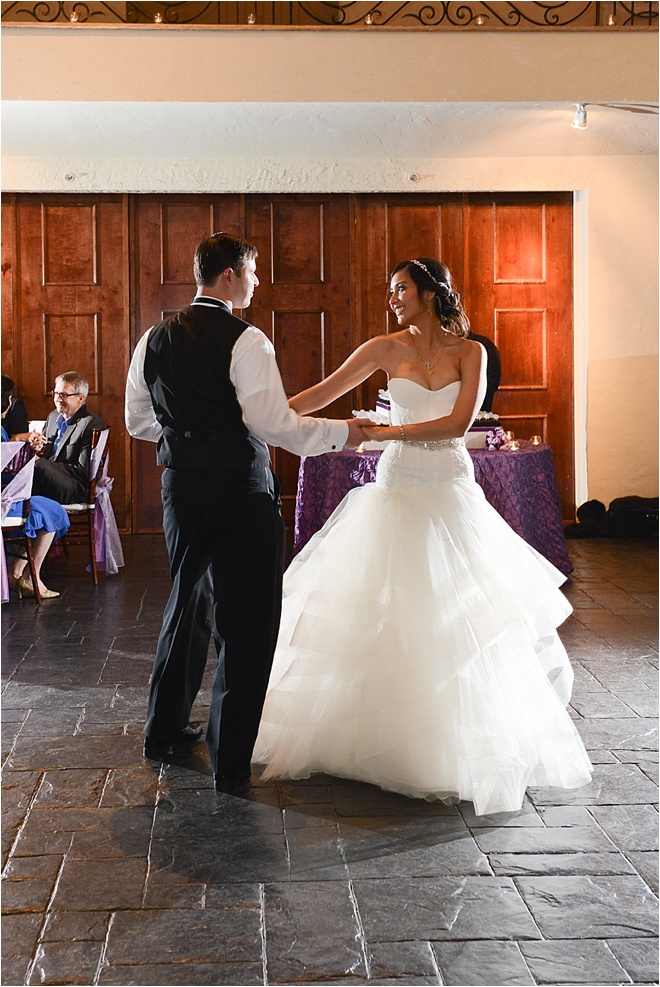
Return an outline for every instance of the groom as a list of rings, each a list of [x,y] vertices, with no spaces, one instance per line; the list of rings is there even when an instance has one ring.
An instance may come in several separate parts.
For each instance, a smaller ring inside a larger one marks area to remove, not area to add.
[[[364,439],[359,420],[340,421],[299,417],[288,406],[272,344],[260,330],[232,314],[234,309],[246,309],[259,282],[256,273],[257,248],[241,238],[220,232],[204,239],[197,248],[194,264],[197,293],[190,306],[153,327],[140,339],[131,361],[126,390],[126,423],[130,435],[158,443],[158,463],[165,467],[162,479],[164,529],[173,586],[165,610],[152,674],[144,749],[145,757],[156,759],[192,748],[203,732],[187,723],[202,681],[210,636],[209,606],[213,605],[213,632],[218,656],[206,736],[216,791],[236,791],[250,782],[250,766],[279,629],[285,530],[279,507],[279,484],[271,471],[267,442],[307,457],[358,444]]]

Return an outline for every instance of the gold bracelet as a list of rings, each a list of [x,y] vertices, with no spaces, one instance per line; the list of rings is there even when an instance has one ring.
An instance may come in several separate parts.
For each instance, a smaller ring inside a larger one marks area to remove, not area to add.
[[[404,441],[406,440],[404,428],[403,424],[399,424],[399,428],[401,436],[401,440]]]

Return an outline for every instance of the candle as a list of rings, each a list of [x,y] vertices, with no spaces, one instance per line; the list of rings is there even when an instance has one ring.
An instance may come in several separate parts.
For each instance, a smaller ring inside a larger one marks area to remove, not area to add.
[[[507,442],[511,442],[515,437],[515,433],[512,431],[505,431],[505,435],[507,440]]]
[[[538,445],[542,444],[542,437],[539,435],[533,435],[530,440],[532,445],[538,446]]]
[[[520,447],[520,444],[518,440],[512,440],[508,442],[506,447],[508,451],[518,451]]]

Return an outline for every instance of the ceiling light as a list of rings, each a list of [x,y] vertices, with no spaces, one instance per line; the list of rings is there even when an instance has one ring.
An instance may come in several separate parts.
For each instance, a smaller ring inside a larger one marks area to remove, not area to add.
[[[573,117],[571,125],[574,129],[583,130],[587,129],[587,116],[585,103],[580,102],[575,104],[576,107],[576,111]]]

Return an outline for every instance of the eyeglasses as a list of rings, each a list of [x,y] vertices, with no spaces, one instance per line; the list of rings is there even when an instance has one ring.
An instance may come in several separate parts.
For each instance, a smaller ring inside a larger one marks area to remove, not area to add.
[[[82,392],[59,392],[54,390],[50,392],[54,399],[55,398],[66,399],[75,396],[80,396]]]

